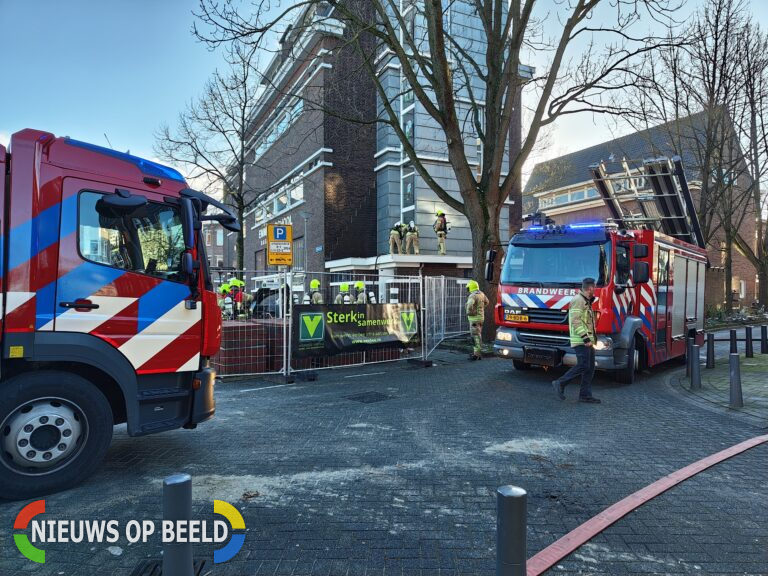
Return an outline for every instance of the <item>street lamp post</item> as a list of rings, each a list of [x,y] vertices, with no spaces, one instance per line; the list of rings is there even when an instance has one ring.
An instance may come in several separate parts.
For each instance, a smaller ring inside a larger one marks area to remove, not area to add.
[[[304,219],[304,251],[303,267],[304,273],[308,272],[308,262],[307,260],[308,256],[308,252],[307,248],[308,242],[307,234],[308,232],[308,221],[312,214],[312,212],[302,211],[298,214]]]

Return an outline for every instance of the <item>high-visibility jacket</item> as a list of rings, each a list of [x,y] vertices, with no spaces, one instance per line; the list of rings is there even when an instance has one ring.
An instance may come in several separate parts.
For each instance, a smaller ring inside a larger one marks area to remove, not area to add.
[[[581,290],[570,302],[568,317],[569,319],[570,342],[571,346],[585,345],[590,342],[596,344],[595,316],[592,306],[593,299],[588,298]]]
[[[476,290],[469,294],[466,304],[466,312],[469,322],[483,322],[485,309],[489,302],[487,297],[481,290]]]

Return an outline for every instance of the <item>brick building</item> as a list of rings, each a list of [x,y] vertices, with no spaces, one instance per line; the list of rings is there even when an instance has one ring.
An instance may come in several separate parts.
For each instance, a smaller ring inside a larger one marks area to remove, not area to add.
[[[293,224],[294,270],[322,270],[326,260],[371,255],[375,250],[376,220],[376,197],[374,176],[375,126],[346,122],[328,111],[346,111],[369,120],[375,118],[375,92],[358,55],[351,44],[343,23],[333,18],[329,6],[309,5],[294,25],[280,39],[280,48],[269,65],[263,81],[264,89],[251,119],[254,130],[248,145],[247,183],[260,199],[245,215],[245,268],[262,271],[277,270],[267,265],[266,250],[267,224]]]
[[[604,160],[612,173],[622,168],[621,164],[625,159],[636,188],[641,191],[648,187],[640,171],[642,158],[679,155],[682,159],[695,205],[699,206],[702,176],[696,140],[704,137],[707,121],[703,112],[674,122],[660,125],[537,164],[531,174],[523,192],[523,213],[529,213],[541,210],[560,224],[604,220],[611,217],[596,189],[589,173],[589,166]],[[715,216],[711,226],[714,232],[710,234],[707,246],[711,266],[707,273],[706,306],[719,306],[725,301],[723,236]],[[733,247],[732,253],[732,290],[737,305],[750,305],[757,297],[757,280],[755,267]],[[739,230],[743,237],[755,239],[755,219],[746,217]],[[732,184],[743,190],[749,188],[751,181],[743,170]]]

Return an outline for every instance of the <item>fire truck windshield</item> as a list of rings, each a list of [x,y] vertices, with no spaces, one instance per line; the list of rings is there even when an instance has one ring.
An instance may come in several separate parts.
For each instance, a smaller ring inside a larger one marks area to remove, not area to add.
[[[605,285],[610,275],[610,262],[611,242],[593,243],[595,244],[521,245],[510,245],[504,263],[500,281],[505,284],[564,285],[579,285],[586,276],[596,278],[598,287]]]

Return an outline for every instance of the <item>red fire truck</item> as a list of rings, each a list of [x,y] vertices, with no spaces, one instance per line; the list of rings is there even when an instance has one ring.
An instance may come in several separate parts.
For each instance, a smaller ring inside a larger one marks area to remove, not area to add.
[[[641,172],[630,170],[625,162],[623,173],[609,175],[604,162],[590,167],[596,187],[609,209],[612,217],[606,222],[557,225],[543,214],[532,216],[533,224],[514,236],[509,243],[502,269],[495,315],[498,328],[494,349],[499,357],[511,359],[517,369],[524,370],[535,365],[549,367],[576,364],[576,359],[568,338],[568,310],[571,299],[578,291],[583,277],[594,277],[597,281],[596,298],[593,305],[597,321],[596,367],[613,371],[618,381],[632,383],[637,371],[686,354],[688,338],[703,345],[705,272],[708,258],[680,157],[644,160]],[[645,185],[638,190],[637,181]]]
[[[221,320],[200,235],[201,221],[214,219],[237,231],[237,221],[226,207],[202,193],[190,189],[176,170],[124,153],[29,128],[12,135],[9,151],[0,145],[0,271],[2,357],[0,365],[0,498],[25,498],[73,486],[93,472],[106,454],[115,424],[126,423],[128,435],[137,436],[183,427],[192,428],[214,415],[214,373],[208,361],[219,349]],[[218,209],[215,214],[205,214],[209,205]]]

